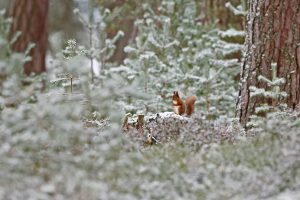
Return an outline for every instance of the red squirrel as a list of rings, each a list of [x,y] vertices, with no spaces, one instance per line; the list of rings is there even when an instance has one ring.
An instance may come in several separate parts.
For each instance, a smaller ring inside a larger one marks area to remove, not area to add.
[[[194,96],[188,96],[184,104],[183,100],[179,97],[178,91],[175,91],[174,90],[172,99],[173,103],[173,108],[175,113],[179,115],[184,115],[182,114],[186,113],[188,117],[189,116],[194,112],[194,106],[196,99],[196,97]]]

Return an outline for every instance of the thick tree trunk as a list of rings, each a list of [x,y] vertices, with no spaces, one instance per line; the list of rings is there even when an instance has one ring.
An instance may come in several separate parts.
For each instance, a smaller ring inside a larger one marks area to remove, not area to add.
[[[24,52],[30,43],[34,43],[35,47],[30,51],[30,55],[32,60],[24,65],[24,71],[26,74],[35,73],[40,73],[46,70],[45,63],[45,59],[47,48],[47,43],[48,39],[47,28],[48,0],[11,0],[9,12],[9,16],[13,17],[13,22],[11,30],[11,38],[19,31],[21,32],[21,36],[17,40],[12,46],[12,50],[19,52]]]
[[[258,78],[260,74],[268,79],[272,79],[272,74],[271,63],[277,63],[277,70],[276,68],[277,77],[285,78],[285,83],[280,86],[280,90],[286,92],[287,96],[284,101],[289,107],[294,109],[299,102],[300,96],[300,0],[253,0],[249,2],[249,9],[247,17],[247,32],[245,44],[245,55],[243,64],[241,70],[241,78],[239,96],[237,103],[237,109],[236,114],[242,124],[246,125],[251,115],[255,113],[255,108],[260,105],[265,104],[274,104],[270,98],[262,97],[252,96],[249,87],[254,86],[257,88],[262,88],[266,90],[270,90],[270,85]]]

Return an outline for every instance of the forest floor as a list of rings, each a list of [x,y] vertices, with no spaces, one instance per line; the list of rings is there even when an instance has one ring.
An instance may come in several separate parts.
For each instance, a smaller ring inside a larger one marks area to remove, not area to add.
[[[24,135],[15,135],[5,142],[6,138],[2,137],[0,169],[0,199],[137,199],[193,199],[197,200],[238,199],[254,200],[259,199],[297,199],[300,187],[300,122],[295,113],[285,114],[272,114],[261,121],[263,125],[246,131],[235,120],[210,120],[200,113],[196,113],[190,118],[178,116],[173,113],[162,113],[145,118],[145,126],[142,134],[134,128],[121,134],[119,129],[107,131],[101,129],[100,135],[88,134],[88,127],[83,132],[65,135],[62,131],[60,136],[51,138],[36,137],[28,138]],[[149,132],[158,141],[157,145],[144,145]],[[13,142],[22,139],[22,143],[18,144]]]

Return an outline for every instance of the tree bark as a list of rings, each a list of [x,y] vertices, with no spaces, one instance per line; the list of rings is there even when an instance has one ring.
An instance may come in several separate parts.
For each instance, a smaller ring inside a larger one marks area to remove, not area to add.
[[[273,104],[269,98],[263,97],[251,97],[249,87],[254,86],[257,88],[262,88],[266,90],[270,90],[270,85],[257,78],[261,75],[269,79],[272,79],[271,63],[277,63],[276,68],[277,77],[285,78],[285,83],[280,86],[280,90],[287,93],[287,98],[283,100],[290,108],[294,109],[299,102],[300,96],[300,4],[299,0],[253,0],[248,2],[248,6],[249,10],[247,16],[245,48],[244,60],[241,69],[241,76],[239,96],[236,109],[236,115],[244,126],[249,121],[249,117],[255,113],[255,108],[260,105],[265,104]]]
[[[47,19],[49,0],[11,0],[9,12],[9,16],[13,17],[13,25],[12,23],[10,38],[12,38],[16,33],[20,31],[21,35],[13,45],[12,43],[12,49],[17,52],[24,52],[30,43],[34,43],[35,47],[30,51],[31,61],[24,64],[24,71],[26,74],[35,73],[40,73],[46,71],[45,60],[46,53],[47,49],[48,38],[47,27]]]
[[[244,28],[244,22],[243,18],[239,16],[235,16],[229,9],[224,6],[228,2],[232,3],[233,5],[237,5],[241,4],[241,0],[230,0],[232,1],[224,0],[203,0],[200,5],[201,5],[201,9],[199,13],[203,16],[200,19],[201,22],[205,24],[213,24],[217,22],[218,27],[224,29],[235,28],[240,30]]]

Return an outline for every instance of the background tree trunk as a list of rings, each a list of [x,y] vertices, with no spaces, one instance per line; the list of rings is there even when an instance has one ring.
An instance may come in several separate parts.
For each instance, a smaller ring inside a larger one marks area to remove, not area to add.
[[[235,28],[241,30],[243,30],[244,26],[244,18],[235,15],[224,5],[228,2],[229,2],[235,6],[241,4],[241,0],[229,0],[231,1],[225,0],[202,0],[204,1],[199,1],[199,2],[201,6],[202,7],[200,11],[201,15],[200,21],[201,21],[205,24],[213,24],[217,22],[218,27],[224,29]]]
[[[19,52],[24,52],[30,43],[34,43],[35,47],[30,51],[30,55],[32,58],[32,60],[24,65],[24,71],[26,74],[35,73],[40,73],[46,71],[45,62],[45,57],[46,55],[48,38],[47,29],[48,0],[11,0],[9,12],[9,16],[13,17],[13,22],[11,32],[11,38],[19,31],[21,32],[21,36],[17,40],[12,46],[12,50]]]
[[[237,107],[236,116],[239,117],[241,123],[245,126],[248,121],[250,116],[255,113],[255,108],[260,105],[266,103],[270,105],[272,102],[270,99],[261,97],[251,97],[249,87],[252,86],[269,90],[270,86],[257,78],[261,75],[269,79],[272,79],[271,63],[277,63],[277,77],[281,77],[285,79],[285,83],[280,88],[281,91],[285,91],[288,96],[284,101],[290,108],[294,109],[299,102],[300,95],[300,5],[299,0],[253,0],[248,2],[249,9],[247,17],[246,37],[245,46],[245,56],[241,71],[241,76],[239,96],[237,103]]]

